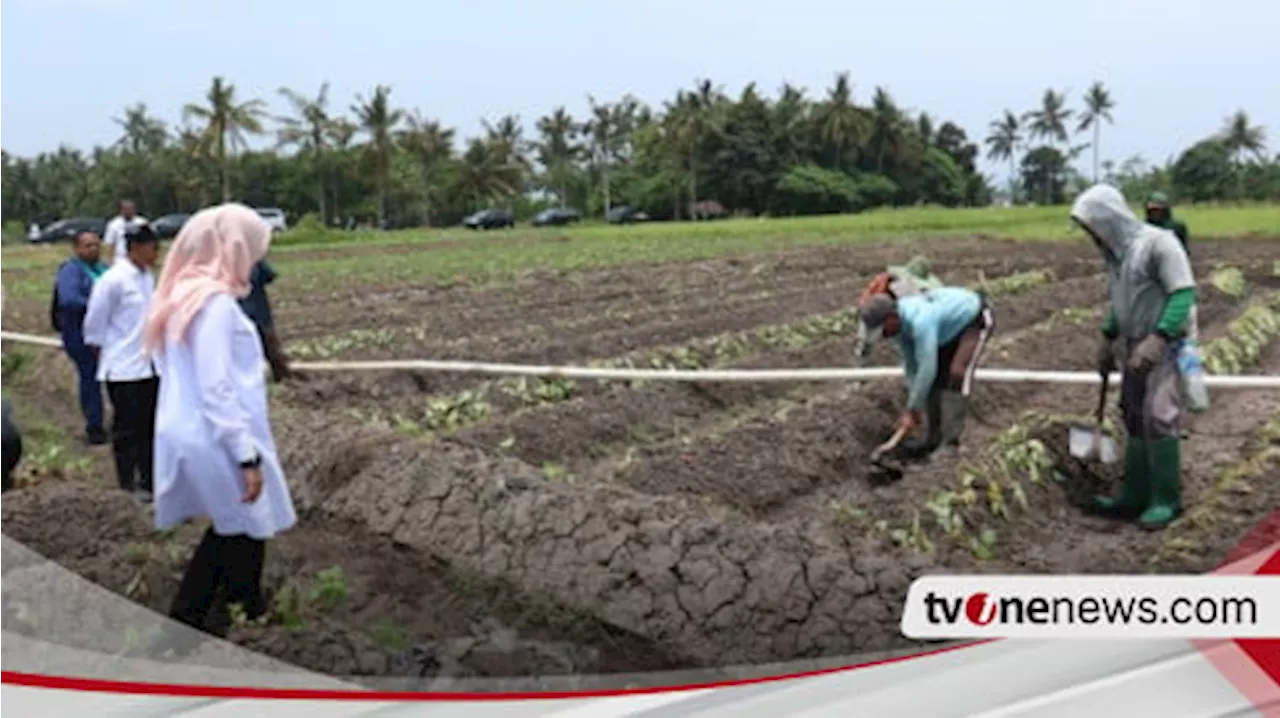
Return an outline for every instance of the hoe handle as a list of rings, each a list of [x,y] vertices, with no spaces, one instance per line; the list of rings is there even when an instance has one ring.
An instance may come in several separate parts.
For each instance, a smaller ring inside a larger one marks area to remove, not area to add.
[[[872,455],[873,460],[880,458],[882,455],[895,448],[901,440],[905,437],[908,432],[907,427],[899,427],[891,437],[885,442],[873,450]]]

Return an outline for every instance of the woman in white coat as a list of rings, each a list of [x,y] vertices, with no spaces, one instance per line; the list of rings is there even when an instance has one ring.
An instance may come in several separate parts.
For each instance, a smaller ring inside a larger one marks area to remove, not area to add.
[[[261,344],[256,328],[240,309],[237,300],[248,293],[251,267],[267,253],[272,229],[252,210],[240,204],[225,204],[195,213],[176,236],[163,268],[145,330],[144,344],[166,378],[159,391],[155,440],[155,523],[161,531],[201,516],[213,520],[195,552],[172,606],[171,618],[203,631],[216,597],[242,605],[249,619],[259,617],[268,610],[261,586],[266,540],[295,525],[296,517],[270,428]]]

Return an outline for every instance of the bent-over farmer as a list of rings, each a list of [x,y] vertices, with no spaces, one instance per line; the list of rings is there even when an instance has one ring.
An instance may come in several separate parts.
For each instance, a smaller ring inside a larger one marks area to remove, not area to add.
[[[889,294],[877,294],[867,301],[861,312],[861,321],[869,337],[896,338],[902,355],[909,392],[906,409],[899,420],[897,428],[912,431],[927,420],[927,433],[924,441],[903,444],[909,454],[930,454],[943,445],[958,446],[962,435],[975,371],[995,323],[994,316],[983,295],[965,288],[944,287],[895,300]]]
[[[1071,212],[1072,219],[1087,232],[1103,256],[1107,272],[1110,302],[1097,351],[1097,371],[1110,374],[1119,359],[1123,364],[1121,406],[1127,438],[1122,493],[1117,497],[1097,496],[1095,504],[1104,513],[1138,519],[1145,528],[1161,528],[1173,520],[1181,511],[1180,475],[1181,449],[1178,425],[1183,405],[1175,356],[1182,340],[1197,338],[1195,281],[1189,260],[1174,234],[1143,223],[1132,213],[1118,189],[1100,183],[1077,197]]]
[[[904,265],[893,265],[874,277],[858,298],[858,306],[862,307],[873,295],[886,294],[896,299],[917,294],[944,286],[942,282],[932,271],[928,259],[922,255],[916,255]],[[870,342],[864,330],[864,325],[859,323],[855,344],[855,364],[862,364],[870,350]]]

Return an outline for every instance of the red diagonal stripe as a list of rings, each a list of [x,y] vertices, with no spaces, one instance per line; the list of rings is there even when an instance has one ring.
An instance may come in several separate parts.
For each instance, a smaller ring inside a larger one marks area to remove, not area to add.
[[[1270,678],[1275,684],[1280,685],[1280,638],[1276,639],[1246,639],[1237,641],[1240,647]],[[1280,575],[1280,549],[1276,549],[1255,573],[1259,575]]]

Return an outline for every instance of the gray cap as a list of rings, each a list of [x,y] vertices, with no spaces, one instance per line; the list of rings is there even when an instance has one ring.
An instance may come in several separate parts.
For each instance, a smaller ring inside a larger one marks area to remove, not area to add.
[[[861,306],[859,314],[860,320],[870,331],[881,328],[896,306],[896,302],[890,295],[881,293],[872,296]]]

